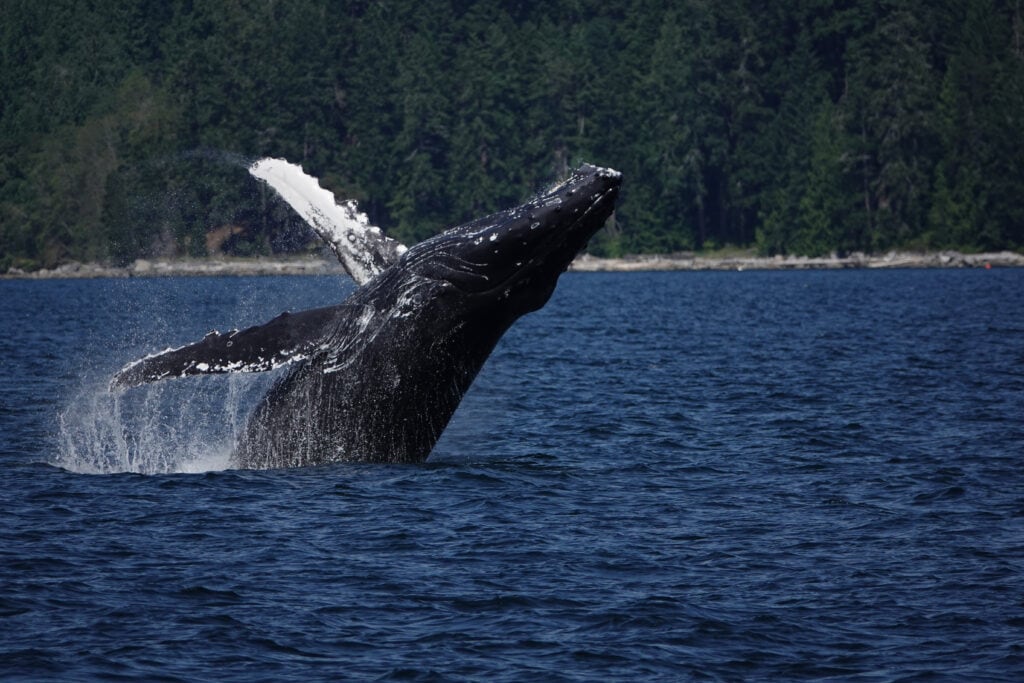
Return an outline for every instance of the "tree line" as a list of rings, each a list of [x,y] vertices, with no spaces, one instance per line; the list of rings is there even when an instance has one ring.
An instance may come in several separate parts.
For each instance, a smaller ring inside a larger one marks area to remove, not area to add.
[[[315,248],[299,219],[244,172],[245,161],[269,155],[300,163],[339,196],[357,198],[374,222],[409,243],[474,216],[519,202],[583,161],[611,166],[626,174],[619,210],[590,247],[603,255],[755,245],[762,254],[817,254],[902,248],[1024,249],[1024,11],[1021,0],[798,0],[780,4],[751,0],[553,0],[547,3],[443,0],[336,2],[325,0],[49,0],[4,0],[0,16],[0,268],[51,266],[69,259],[125,262],[141,256],[275,253]]]

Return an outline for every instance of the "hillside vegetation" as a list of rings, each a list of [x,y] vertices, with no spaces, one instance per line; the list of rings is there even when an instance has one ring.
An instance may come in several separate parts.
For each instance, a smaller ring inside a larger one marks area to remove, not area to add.
[[[520,201],[583,160],[615,167],[627,176],[620,209],[591,247],[601,255],[755,246],[765,255],[877,252],[895,248],[1020,249],[1024,247],[1024,13],[1021,0],[796,0],[786,3],[725,0],[670,3],[627,0],[556,0],[544,3],[431,0],[337,3],[324,0],[4,1],[0,16],[0,268],[50,266],[71,259],[124,263],[141,256],[272,253],[305,249],[312,239],[293,214],[243,171],[245,160],[272,155],[300,163],[339,196],[358,198],[373,221],[409,243],[470,217]]]

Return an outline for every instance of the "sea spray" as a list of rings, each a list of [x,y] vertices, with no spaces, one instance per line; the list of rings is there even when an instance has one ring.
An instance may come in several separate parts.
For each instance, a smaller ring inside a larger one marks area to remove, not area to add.
[[[115,366],[94,357],[83,358],[70,372],[85,377],[77,388],[67,393],[58,417],[58,448],[52,463],[72,472],[99,474],[126,472],[148,474],[210,471],[229,467],[231,455],[251,411],[279,373],[194,378],[155,383],[117,394],[107,391],[110,376],[120,363],[153,352],[152,339],[177,338],[186,343],[193,333],[200,337],[209,327],[189,333],[183,329],[195,324],[210,304],[228,305],[217,314],[219,320],[259,322],[280,312],[281,308],[266,309],[267,302],[243,291],[211,302],[191,285],[180,289],[162,283],[131,283],[134,297],[129,297],[123,309],[134,322],[117,323],[118,338],[106,341],[118,349]],[[293,187],[300,188],[308,210],[298,212],[309,221],[308,211],[330,214],[331,210],[345,212],[351,221],[344,224],[344,238],[391,242],[349,203],[337,204],[333,196],[298,167],[274,160],[263,160],[262,172],[252,174],[270,183],[279,193]],[[253,160],[220,150],[198,149],[178,154],[163,161],[205,161],[253,170]],[[144,296],[144,310],[136,310],[136,288],[147,290],[156,287],[169,290],[161,297]],[[320,227],[335,227],[339,240],[343,234],[329,221]],[[342,299],[351,286],[346,282],[339,295]],[[336,298],[324,292],[325,303]],[[96,351],[111,347],[101,343]],[[138,355],[126,349],[138,348]],[[393,242],[395,250],[404,248]]]
[[[54,464],[70,471],[91,474],[130,473],[155,474],[219,470],[228,468],[234,445],[245,424],[248,413],[272,380],[273,374],[190,379],[142,386],[127,393],[109,392],[105,385],[93,385],[82,389],[59,416],[59,450]]]
[[[226,469],[237,438],[244,428],[249,412],[278,375],[274,373],[190,378],[156,383],[121,392],[109,392],[109,381],[114,371],[128,361],[153,351],[170,338],[183,343],[229,321],[258,321],[278,313],[288,297],[268,298],[244,279],[230,279],[229,287],[212,287],[216,279],[169,279],[117,282],[120,315],[111,319],[107,327],[95,329],[95,338],[80,340],[79,345],[92,351],[69,359],[68,376],[82,378],[65,390],[57,418],[57,450],[51,463],[73,472],[100,474],[126,472],[150,474]]]

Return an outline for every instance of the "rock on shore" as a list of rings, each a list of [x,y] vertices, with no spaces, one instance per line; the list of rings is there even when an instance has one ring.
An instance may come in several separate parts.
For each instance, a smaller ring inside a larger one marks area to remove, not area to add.
[[[950,251],[928,253],[890,252],[884,255],[870,255],[855,253],[845,257],[832,256],[828,257],[781,256],[770,257],[738,256],[705,257],[688,253],[665,255],[642,255],[611,259],[596,258],[585,254],[573,261],[571,269],[582,272],[615,271],[716,270],[784,270],[807,269],[880,268],[1020,267],[1024,266],[1024,255],[1006,251],[994,253],[966,254]]]
[[[13,268],[0,277],[34,279],[148,277],[175,276],[237,276],[260,275],[310,275],[343,274],[341,266],[336,261],[317,257],[287,258],[225,258],[203,259],[138,259],[125,267],[105,266],[100,264],[71,262],[54,268],[28,272]]]
[[[618,258],[599,258],[584,254],[574,261],[569,270],[580,272],[608,272],[698,270],[782,270],[805,269],[884,268],[1024,267],[1024,255],[1008,251],[975,254],[945,251],[928,253],[890,252],[884,255],[868,255],[857,253],[844,257],[805,257],[793,256],[759,257],[751,255],[729,256],[701,256],[690,253],[663,255],[641,255]],[[0,279],[32,279],[122,277],[291,275],[308,275],[345,274],[339,264],[331,258],[311,257],[280,257],[270,258],[139,259],[124,267],[103,266],[99,264],[71,262],[55,268],[29,272],[14,268],[0,275]]]

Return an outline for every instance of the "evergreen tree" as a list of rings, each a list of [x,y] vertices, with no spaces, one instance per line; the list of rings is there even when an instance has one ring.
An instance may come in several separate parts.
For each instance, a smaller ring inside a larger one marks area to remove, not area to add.
[[[759,153],[769,166],[762,175],[765,186],[760,198],[760,225],[756,233],[756,242],[761,253],[772,255],[796,250],[802,253],[819,252],[835,246],[808,235],[794,238],[803,219],[801,204],[806,192],[825,178],[837,179],[831,167],[839,158],[830,159],[829,155],[838,153],[832,148],[831,107],[823,103],[826,98],[826,77],[814,52],[810,28],[800,28],[793,50],[786,59],[779,61],[779,72],[774,75],[779,100],[773,120],[764,127]]]
[[[453,119],[451,161],[447,184],[454,187],[463,184],[466,190],[458,202],[458,215],[450,217],[459,222],[497,209],[516,201],[521,190],[525,159],[511,142],[517,138],[520,124],[518,115],[523,105],[516,98],[525,89],[519,78],[523,68],[515,38],[516,27],[499,3],[477,3],[460,21],[463,36],[453,67],[460,77],[452,86]]]
[[[425,4],[407,28],[407,34],[400,51],[395,87],[396,108],[400,115],[400,130],[391,146],[395,154],[392,165],[389,211],[395,223],[395,233],[407,241],[417,241],[429,236],[443,227],[453,203],[445,172],[450,166],[453,117],[451,95],[454,84],[447,79],[451,69],[450,44],[454,18],[444,2],[435,2]]]
[[[843,253],[860,249],[860,226],[857,222],[863,217],[857,210],[858,202],[864,199],[855,191],[847,189],[857,184],[856,166],[851,163],[847,155],[855,143],[847,132],[844,110],[827,99],[817,107],[812,125],[810,145],[810,164],[804,179],[805,186],[799,200],[797,217],[791,234],[785,242],[785,250],[790,253],[806,255],[823,255],[833,251]]]
[[[0,267],[53,265],[64,260],[206,253],[207,243],[233,253],[262,253],[317,244],[295,215],[243,171],[244,160],[268,154],[299,162],[338,195],[358,199],[373,221],[413,242],[457,221],[516,202],[585,161],[616,167],[627,175],[619,210],[596,242],[602,253],[670,251],[728,244],[755,245],[765,253],[815,253],[907,247],[1024,248],[1024,31],[1019,0],[844,0],[769,6],[747,0],[697,1],[667,7],[652,0],[557,0],[544,6],[493,1],[433,0],[338,4],[323,0],[206,2],[7,0],[0,23]]]
[[[928,58],[928,48],[921,38],[920,17],[927,9],[910,2],[881,2],[873,29],[854,40],[848,56],[848,90],[842,104],[849,114],[850,132],[860,141],[857,148],[849,150],[848,158],[861,174],[864,214],[861,220],[862,230],[851,236],[855,245],[864,251],[883,250],[904,243],[922,234],[937,148],[933,128],[936,82]]]

